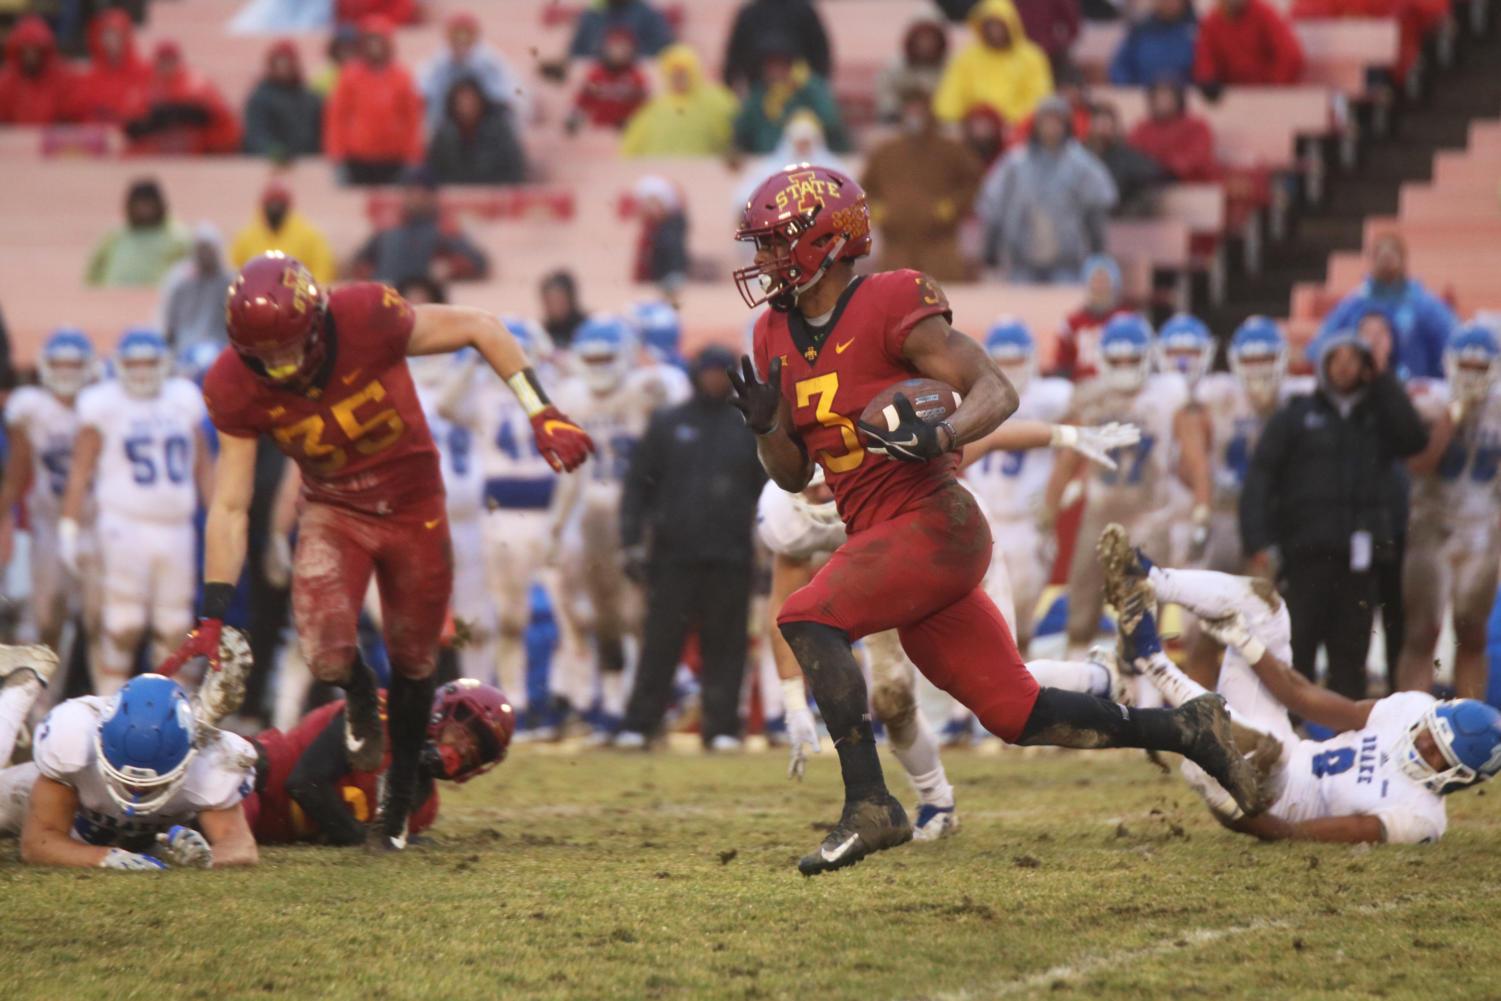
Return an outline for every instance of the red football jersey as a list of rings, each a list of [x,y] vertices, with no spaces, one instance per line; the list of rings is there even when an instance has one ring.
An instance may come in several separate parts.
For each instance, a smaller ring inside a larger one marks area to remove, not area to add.
[[[1086,307],[1069,314],[1064,320],[1058,335],[1056,356],[1054,370],[1059,375],[1077,382],[1092,378],[1098,374],[1100,364],[1099,343],[1104,326],[1116,315],[1132,312],[1126,304],[1120,304],[1104,314],[1094,312]]]
[[[376,514],[390,514],[443,494],[438,452],[429,431],[405,359],[415,317],[410,306],[390,287],[374,283],[358,283],[335,290],[329,297],[327,323],[333,362],[322,385],[301,393],[272,387],[248,368],[232,348],[224,350],[206,375],[202,390],[214,427],[226,434],[250,438],[266,433],[301,468],[307,499]]]
[[[344,700],[335,700],[308,713],[289,731],[267,730],[254,737],[267,759],[267,772],[260,792],[246,801],[247,818],[257,842],[263,844],[282,844],[315,839],[319,828],[287,794],[286,783],[298,761],[344,705]],[[363,823],[372,820],[379,802],[379,773],[350,772],[338,781],[342,797],[355,819]],[[438,813],[438,794],[435,785],[432,793],[412,814],[408,826],[409,834],[419,833],[432,825]],[[381,765],[381,774],[389,764],[389,752]],[[384,695],[381,691],[382,717],[384,721]]]
[[[757,322],[754,338],[755,363],[764,377],[772,358],[782,356],[781,394],[793,405],[793,428],[824,471],[844,523],[851,534],[899,514],[954,481],[958,455],[948,455],[926,463],[907,463],[868,453],[855,426],[865,408],[880,391],[917,373],[901,351],[915,324],[931,316],[952,317],[948,302],[938,283],[918,271],[900,270],[856,278],[845,291],[818,342],[800,313],[768,311]]]

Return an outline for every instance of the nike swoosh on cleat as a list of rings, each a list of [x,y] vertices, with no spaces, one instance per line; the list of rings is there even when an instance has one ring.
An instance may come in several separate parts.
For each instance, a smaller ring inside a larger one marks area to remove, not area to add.
[[[859,840],[859,834],[851,836],[844,842],[831,852],[828,848],[820,848],[820,855],[825,862],[834,863],[842,859],[849,850]]]

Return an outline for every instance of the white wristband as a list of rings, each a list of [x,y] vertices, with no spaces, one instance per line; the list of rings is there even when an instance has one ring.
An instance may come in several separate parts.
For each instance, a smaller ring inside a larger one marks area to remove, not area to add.
[[[1194,524],[1199,525],[1207,524],[1210,520],[1211,516],[1211,510],[1209,506],[1204,504],[1196,504],[1191,512],[1191,520]]]
[[[795,710],[807,711],[807,697],[803,677],[797,677],[781,679],[781,683],[784,713]]]
[[[1054,448],[1071,448],[1079,442],[1079,431],[1077,427],[1069,425],[1052,425],[1050,431],[1050,445]]]
[[[547,405],[541,397],[533,383],[530,371],[525,369],[512,375],[505,380],[517,399],[523,407],[524,411],[529,418],[542,411]]]
[[[1247,641],[1238,647],[1239,652],[1249,665],[1256,665],[1267,653],[1265,645],[1252,636],[1248,636]]]

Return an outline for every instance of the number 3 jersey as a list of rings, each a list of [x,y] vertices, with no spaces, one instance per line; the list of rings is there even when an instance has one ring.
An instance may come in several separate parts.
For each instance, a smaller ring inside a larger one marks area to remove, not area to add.
[[[827,323],[816,329],[799,313],[768,310],[757,319],[754,334],[754,358],[758,372],[766,378],[773,358],[782,358],[780,394],[792,407],[793,428],[811,457],[821,465],[850,535],[908,510],[955,481],[956,453],[924,463],[901,462],[867,452],[856,426],[866,405],[891,385],[919,375],[902,353],[906,340],[921,321],[933,316],[952,317],[948,301],[936,283],[918,271],[899,270],[855,278],[845,289]]]
[[[376,283],[357,283],[331,292],[323,325],[329,356],[318,383],[303,393],[280,389],[263,381],[229,348],[220,355],[204,379],[203,394],[213,424],[222,433],[243,437],[271,434],[280,450],[299,464],[307,500],[383,515],[444,497],[438,456],[405,361],[415,318],[411,307],[393,289]]]
[[[4,421],[12,436],[23,434],[32,449],[31,487],[27,497],[27,508],[32,519],[53,522],[59,517],[62,496],[65,489],[79,423],[77,411],[45,389],[35,386],[16,388],[5,404]]]
[[[1377,700],[1363,729],[1342,733],[1326,741],[1303,740],[1289,745],[1284,767],[1286,784],[1270,813],[1290,822],[1350,815],[1373,815],[1382,822],[1386,842],[1413,843],[1439,840],[1447,826],[1444,799],[1401,772],[1394,749],[1436,700],[1422,692],[1403,692]]]
[[[180,524],[191,520],[198,502],[194,470],[205,406],[194,383],[175,377],[166,379],[157,395],[148,399],[130,395],[118,381],[110,380],[90,386],[79,395],[77,403],[80,427],[94,428],[101,438],[94,494],[101,514],[140,521]]]

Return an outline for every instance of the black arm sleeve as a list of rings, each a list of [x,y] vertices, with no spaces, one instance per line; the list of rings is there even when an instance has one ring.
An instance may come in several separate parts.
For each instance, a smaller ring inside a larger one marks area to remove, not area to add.
[[[318,827],[328,843],[336,845],[357,845],[365,840],[366,832],[347,807],[338,790],[338,782],[350,771],[344,745],[345,713],[341,709],[303,753],[294,766],[286,782],[287,793]]]
[[[1428,430],[1401,384],[1389,369],[1373,379],[1369,385],[1370,397],[1375,406],[1385,445],[1397,457],[1405,458],[1416,454],[1426,447],[1428,440]]]

